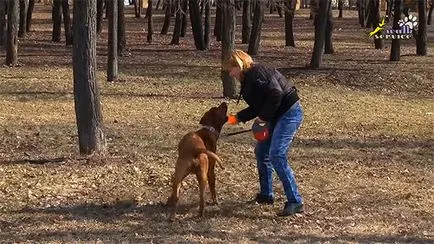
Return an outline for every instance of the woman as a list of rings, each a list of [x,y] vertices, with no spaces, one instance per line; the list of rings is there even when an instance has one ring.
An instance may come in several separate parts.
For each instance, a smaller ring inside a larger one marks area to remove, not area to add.
[[[283,185],[285,194],[287,198],[284,209],[277,214],[280,216],[287,216],[304,211],[302,199],[298,191],[297,186],[293,172],[288,163],[287,158],[287,154],[292,141],[301,124],[303,117],[303,112],[295,86],[290,82],[288,82],[282,74],[276,70],[253,62],[252,58],[246,53],[240,50],[233,50],[230,59],[223,64],[223,69],[227,70],[232,78],[236,79],[240,82],[241,86],[240,94],[249,106],[236,114],[228,117],[228,123],[233,124],[240,122],[246,122],[255,118],[255,124],[266,123],[270,134],[268,138],[262,141],[258,141],[255,150],[260,186],[260,190],[255,199],[256,202],[262,204],[274,204],[274,194],[272,188],[272,177],[273,167],[276,172]]]

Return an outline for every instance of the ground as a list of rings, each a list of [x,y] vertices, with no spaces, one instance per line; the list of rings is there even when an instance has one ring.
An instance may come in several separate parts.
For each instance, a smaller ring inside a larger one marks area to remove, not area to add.
[[[296,48],[284,47],[283,17],[266,14],[260,50],[254,60],[279,68],[298,88],[306,116],[289,155],[306,208],[306,213],[281,219],[275,215],[285,202],[280,182],[275,178],[274,184],[277,200],[275,206],[259,206],[246,203],[257,193],[258,185],[254,154],[254,140],[251,133],[220,138],[217,152],[224,160],[225,170],[217,169],[217,187],[220,205],[206,207],[205,218],[197,219],[198,191],[194,177],[189,177],[183,187],[178,220],[172,223],[167,220],[167,210],[163,205],[170,191],[170,177],[174,170],[177,142],[186,132],[198,129],[200,116],[210,107],[223,102],[220,75],[220,44],[213,39],[209,51],[195,51],[190,31],[179,46],[168,45],[172,36],[159,34],[163,17],[161,10],[156,15],[154,42],[147,45],[145,36],[146,20],[133,18],[131,7],[127,11],[127,52],[120,59],[120,82],[105,83],[107,26],[98,41],[98,81],[100,88],[108,150],[105,157],[89,161],[79,155],[74,110],[71,50],[62,43],[51,43],[50,8],[37,4],[33,32],[19,42],[19,67],[0,67],[0,241],[5,242],[85,242],[89,241],[114,242],[229,242],[244,243],[267,242],[319,242],[342,243],[377,242],[393,243],[410,242],[422,243],[434,241],[433,108],[433,27],[429,28],[428,57],[415,56],[415,40],[402,42],[401,62],[389,62],[390,41],[383,50],[375,50],[373,43],[367,36],[368,30],[357,25],[356,11],[344,11],[344,19],[336,19],[334,37],[335,54],[325,55],[321,69],[311,70],[303,68],[309,62],[313,45],[313,27],[306,10],[298,11],[294,20]],[[244,125],[224,127],[223,134],[251,127],[249,123]],[[229,110],[234,113],[247,105],[230,100]],[[237,33],[236,47],[246,49]],[[52,162],[31,161],[38,159]]]

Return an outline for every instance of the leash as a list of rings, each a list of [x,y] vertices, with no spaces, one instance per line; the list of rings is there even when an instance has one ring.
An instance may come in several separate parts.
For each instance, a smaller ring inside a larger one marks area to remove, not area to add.
[[[240,134],[248,132],[250,132],[253,130],[251,129],[245,129],[247,130],[243,130],[235,132],[224,134],[223,137],[227,137]]]

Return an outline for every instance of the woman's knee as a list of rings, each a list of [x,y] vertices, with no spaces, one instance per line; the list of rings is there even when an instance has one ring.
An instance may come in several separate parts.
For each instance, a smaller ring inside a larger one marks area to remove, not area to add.
[[[287,165],[287,157],[286,153],[282,152],[275,152],[271,151],[269,157],[270,160],[274,167],[275,166],[281,166],[281,165],[286,163]]]

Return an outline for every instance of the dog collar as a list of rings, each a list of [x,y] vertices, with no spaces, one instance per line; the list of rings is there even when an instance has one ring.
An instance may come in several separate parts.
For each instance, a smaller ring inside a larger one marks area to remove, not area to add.
[[[206,129],[213,133],[217,135],[219,135],[219,134],[215,128],[211,126],[207,125],[203,125],[202,129],[203,128]]]

